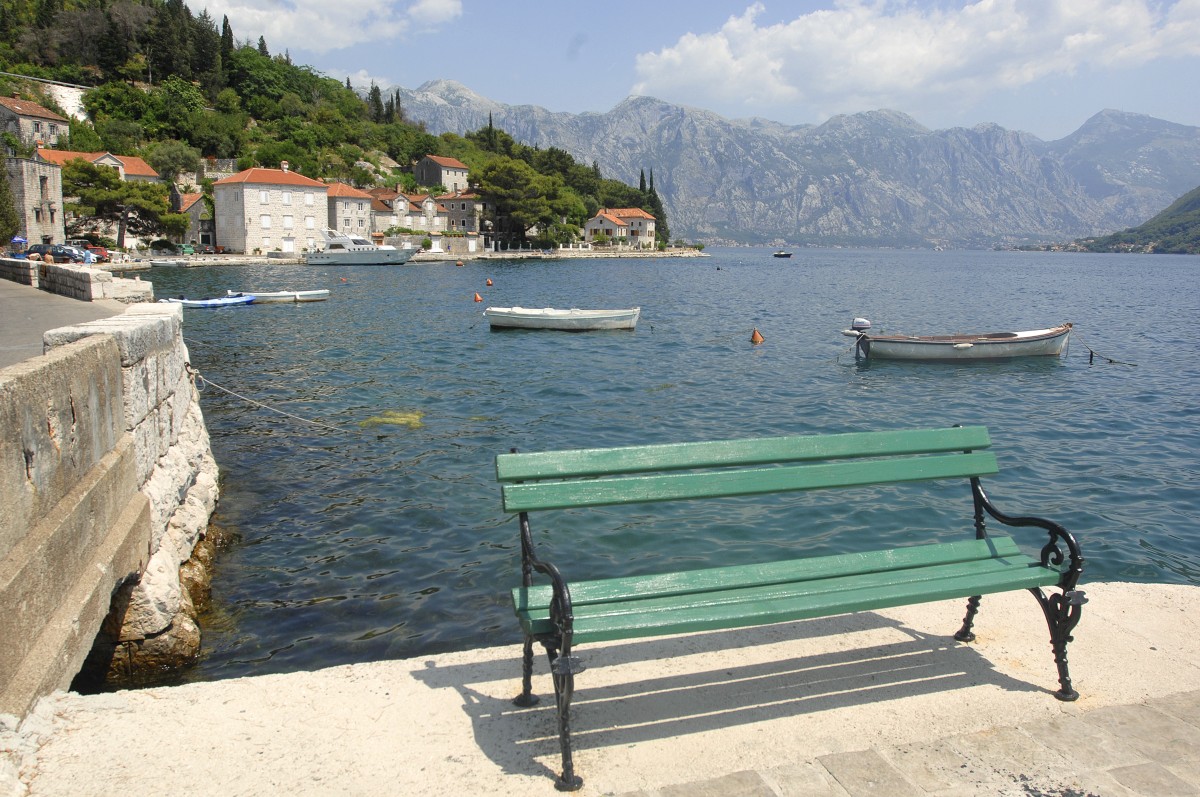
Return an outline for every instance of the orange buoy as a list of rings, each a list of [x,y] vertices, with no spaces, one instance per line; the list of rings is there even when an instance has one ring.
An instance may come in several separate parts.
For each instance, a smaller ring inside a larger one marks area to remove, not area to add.
[[[474,302],[482,302],[482,298],[478,292],[477,291],[474,295]]]
[[[491,278],[486,279],[486,285],[488,286],[492,286],[493,282]]]
[[[455,262],[457,267],[461,267],[464,265],[463,261],[460,260]]]
[[[761,334],[757,328],[754,328],[751,338],[751,343],[755,345],[761,344],[764,340],[764,338]]]

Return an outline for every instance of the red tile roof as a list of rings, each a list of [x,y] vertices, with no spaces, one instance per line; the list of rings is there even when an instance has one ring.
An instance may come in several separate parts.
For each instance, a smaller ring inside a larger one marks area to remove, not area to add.
[[[186,212],[198,202],[202,200],[204,194],[200,193],[183,193],[181,196],[181,212]]]
[[[653,215],[642,209],[638,208],[602,208],[597,215],[605,214],[621,218],[639,218],[652,220],[656,219]]]
[[[468,170],[468,166],[453,158],[431,155],[427,155],[426,157],[444,168],[451,168],[455,169]]]
[[[365,199],[373,199],[372,194],[341,182],[332,182],[327,185],[329,197],[345,197]]]
[[[106,152],[89,153],[42,148],[38,148],[37,155],[42,160],[62,166],[71,160],[81,159],[93,164],[106,157],[114,159],[120,162],[126,175],[158,179],[160,175],[145,161],[141,158],[133,156],[121,156]]]
[[[273,169],[254,167],[217,181],[213,185],[221,185],[239,183],[273,185],[285,185],[327,188],[326,184],[289,170]]]
[[[37,103],[12,97],[0,97],[0,104],[21,116],[33,117],[69,124],[69,120],[45,108]]]

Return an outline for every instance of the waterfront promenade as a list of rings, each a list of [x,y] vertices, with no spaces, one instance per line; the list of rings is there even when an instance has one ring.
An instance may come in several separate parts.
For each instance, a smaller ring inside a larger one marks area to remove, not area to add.
[[[1036,602],[1024,592],[985,597],[972,646],[952,641],[963,607],[954,601],[747,630],[592,646],[577,651],[590,667],[576,679],[576,767],[586,782],[580,794],[652,797],[999,795],[1054,797],[1200,795],[1200,621],[1193,610],[1197,587],[1094,583],[1069,655],[1080,701],[1060,704],[1046,631]],[[44,700],[18,733],[0,734],[0,745],[19,754],[21,795],[125,795],[130,793],[216,795],[552,795],[558,760],[553,704],[543,659],[537,661],[535,687],[544,699],[536,709],[518,710],[508,702],[519,691],[520,647],[509,646],[300,672],[91,696],[58,694]]]

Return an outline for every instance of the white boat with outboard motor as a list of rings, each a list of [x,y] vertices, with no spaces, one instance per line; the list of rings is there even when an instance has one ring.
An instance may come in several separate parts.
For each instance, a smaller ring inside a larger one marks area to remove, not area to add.
[[[1074,324],[1068,322],[1052,327],[1025,331],[917,336],[889,334],[879,335],[871,333],[871,322],[864,318],[855,318],[850,329],[844,330],[842,334],[856,338],[856,353],[868,359],[957,362],[1006,360],[1020,357],[1059,356],[1066,346]]]
[[[399,248],[389,245],[378,245],[360,236],[340,233],[329,229],[321,231],[326,243],[322,251],[306,253],[305,260],[308,265],[403,265],[418,251],[414,248]]]
[[[590,310],[574,308],[570,309],[506,307],[487,307],[483,313],[492,328],[547,329],[566,331],[577,331],[634,329],[640,314],[640,307],[625,309],[598,309]]]
[[[227,296],[231,297],[240,296],[252,296],[255,303],[282,303],[323,301],[330,297],[330,289],[318,289],[316,290],[292,291],[239,291],[227,290]]]

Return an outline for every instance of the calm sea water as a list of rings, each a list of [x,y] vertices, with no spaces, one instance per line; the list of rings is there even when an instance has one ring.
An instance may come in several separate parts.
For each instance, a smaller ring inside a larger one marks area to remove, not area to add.
[[[801,250],[788,261],[761,250],[727,249],[704,259],[420,264],[397,268],[221,267],[153,270],[157,295],[219,296],[227,289],[333,289],[330,302],[185,311],[184,330],[193,365],[216,386],[322,426],[287,417],[208,385],[201,396],[224,491],[214,522],[237,532],[238,542],[217,562],[213,609],[204,620],[203,659],[188,678],[218,679],[517,642],[507,591],[519,578],[516,522],[501,512],[492,461],[499,452],[755,436],[973,424],[989,426],[1002,472],[985,483],[1001,509],[1057,519],[1077,534],[1087,558],[1086,579],[1200,583],[1200,500],[1197,496],[1200,260],[1183,257]],[[544,555],[577,577],[760,560],[775,552],[826,553],[891,545],[970,533],[970,500],[964,484],[898,488],[748,500],[602,509],[533,521]],[[975,365],[857,364],[841,330],[863,315],[879,329],[913,333],[1035,328],[1072,320],[1078,329],[1065,358]],[[643,307],[636,332],[491,332],[480,314],[484,305]],[[1015,535],[1034,550],[1043,542],[1033,531]],[[1089,348],[1122,364],[1089,359]],[[755,327],[766,342],[749,343]]]

